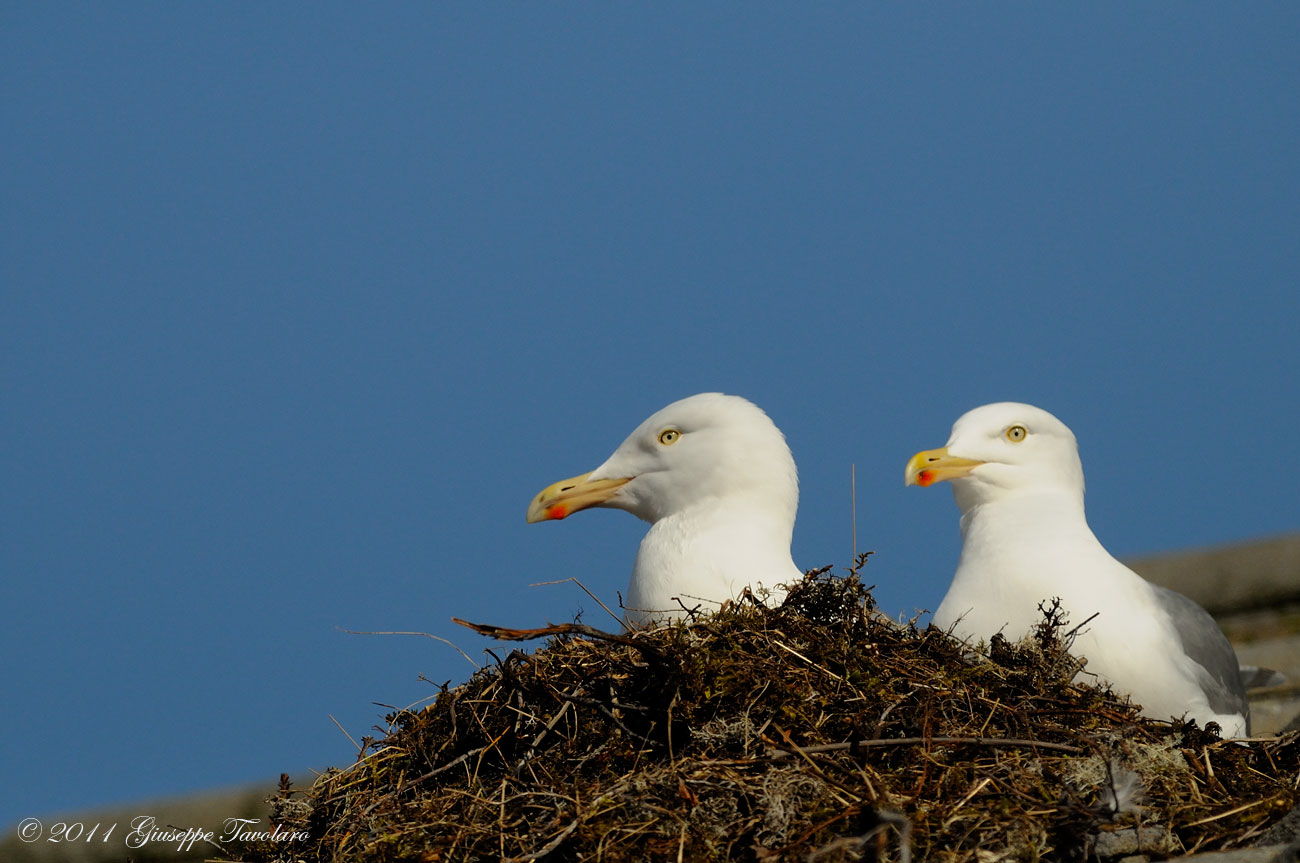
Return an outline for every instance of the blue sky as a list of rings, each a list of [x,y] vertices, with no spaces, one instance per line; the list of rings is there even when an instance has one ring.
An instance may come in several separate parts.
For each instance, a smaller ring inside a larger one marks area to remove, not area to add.
[[[902,466],[914,451],[943,444],[957,415],[989,400],[1029,400],[1058,414],[1081,439],[1093,529],[1120,556],[1243,540],[1297,529],[1297,276],[1300,272],[1300,6],[1180,4],[373,4],[9,4],[0,15],[0,390],[5,428],[0,493],[5,753],[0,821],[249,781],[350,762],[355,750],[332,719],[359,740],[393,706],[413,704],[472,671],[454,650],[428,638],[350,635],[341,630],[418,630],[453,640],[480,662],[484,645],[449,617],[520,626],[604,615],[574,586],[528,586],[574,575],[612,604],[626,582],[644,525],[621,511],[592,511],[557,524],[524,525],[525,506],[540,487],[598,465],[645,416],[674,399],[714,389],[752,398],[784,429],[802,473],[794,558],[805,569],[851,562],[850,465],[856,465],[858,547],[877,551],[865,575],[895,615],[937,606],[959,552],[956,511],[947,489],[903,489]]]

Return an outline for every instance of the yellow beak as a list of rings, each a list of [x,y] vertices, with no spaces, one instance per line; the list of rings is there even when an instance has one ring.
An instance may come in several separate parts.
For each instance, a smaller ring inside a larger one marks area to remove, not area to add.
[[[966,475],[985,462],[950,455],[945,446],[939,449],[923,451],[916,454],[908,462],[905,471],[905,486],[916,485],[926,487],[936,482],[958,478]]]
[[[573,512],[601,504],[608,499],[632,478],[624,478],[589,481],[590,472],[549,485],[530,502],[525,521],[530,524],[546,520],[562,519]]]

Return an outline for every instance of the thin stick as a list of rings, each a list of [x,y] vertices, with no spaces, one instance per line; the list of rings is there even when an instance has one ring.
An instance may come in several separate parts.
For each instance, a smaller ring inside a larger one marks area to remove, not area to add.
[[[580,819],[576,817],[569,825],[539,850],[523,856],[508,859],[507,863],[526,863],[537,860],[550,854],[579,826]]]
[[[963,797],[952,810],[952,814],[945,820],[944,825],[945,830],[955,819],[956,812],[962,808],[981,790],[993,782],[992,777],[986,777],[978,783],[966,794]]]
[[[851,463],[851,507],[852,529],[852,555],[851,560],[857,562],[856,541],[856,490],[855,463]]]
[[[484,751],[489,747],[485,746],[468,751],[451,761],[422,775],[411,781],[412,785],[417,784],[423,781],[447,770],[455,766]]]
[[[785,741],[809,766],[820,778],[844,791],[854,798],[854,803],[862,803],[861,798],[848,789],[825,774],[813,759],[809,757],[807,750],[799,746],[791,737],[788,731],[774,724],[773,728],[780,734]],[[846,807],[853,805],[850,801],[844,799],[831,788],[830,793],[839,802]]]
[[[572,702],[564,701],[558,710],[535,737],[522,757],[516,764],[514,769],[517,774],[527,761],[531,758],[542,741],[549,732],[553,730],[557,723],[572,706]],[[567,688],[564,694],[571,694]]]
[[[1062,640],[1068,640],[1073,638],[1085,626],[1100,614],[1100,612],[1096,612],[1065,634]]]
[[[571,577],[566,579],[530,584],[529,587],[556,585],[568,582],[572,582],[576,584],[595,601],[621,625],[625,622],[616,615],[591,591],[579,580],[575,577]]]
[[[428,633],[411,631],[359,631],[340,629],[339,631],[349,634],[366,635],[400,635],[423,636],[449,645],[464,657],[476,670],[482,667],[454,643],[445,638]]]
[[[975,745],[995,747],[1026,747],[1047,749],[1081,755],[1085,750],[1071,745],[1026,739],[1010,738],[936,737],[923,737],[873,739],[800,747],[801,753],[821,753],[848,750],[856,748],[881,747],[897,745],[934,744],[959,745]],[[771,749],[767,756],[774,759],[786,758],[792,753],[779,749]]]
[[[648,657],[661,660],[665,658],[663,652],[656,647],[636,638],[605,632],[583,624],[572,623],[551,625],[546,627],[530,629],[516,629],[487,624],[479,624],[452,617],[452,621],[485,636],[506,641],[524,641],[556,635],[569,634],[585,635],[592,638],[623,644],[632,647]]]
[[[364,754],[365,747],[360,746],[355,740],[338,721],[332,714],[328,714],[330,719],[355,747],[357,747],[359,754]]]
[[[811,660],[792,648],[773,638],[771,643],[780,648],[785,650],[810,666],[819,670],[836,680],[843,682],[844,678],[815,663]]]
[[[1187,827],[1193,827],[1212,822],[1233,815],[1238,814],[1259,805],[1272,802],[1275,798],[1266,798],[1243,805],[1222,813],[1199,820],[1187,825]]]

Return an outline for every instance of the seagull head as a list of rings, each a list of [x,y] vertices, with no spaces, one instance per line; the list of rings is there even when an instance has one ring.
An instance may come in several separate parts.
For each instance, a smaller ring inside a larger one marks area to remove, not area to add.
[[[979,504],[1012,496],[1045,492],[1066,492],[1083,502],[1084,479],[1075,436],[1067,426],[1049,412],[1028,404],[1003,402],[981,406],[970,411],[956,420],[946,447],[919,452],[910,459],[905,470],[905,484],[923,486],[946,480],[952,483],[957,503],[963,512]]]
[[[652,523],[664,517],[698,507],[728,504],[738,500],[762,501],[764,506],[778,511],[793,524],[798,496],[796,466],[782,433],[761,409],[742,397],[707,392],[677,401],[651,415],[623,442],[605,462],[591,472],[557,482],[542,490],[531,502],[526,516],[529,523],[563,518],[576,511],[596,506],[620,508]]]

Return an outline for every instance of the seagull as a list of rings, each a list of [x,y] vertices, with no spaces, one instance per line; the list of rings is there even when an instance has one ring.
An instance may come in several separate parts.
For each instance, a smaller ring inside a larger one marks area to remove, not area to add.
[[[798,500],[797,466],[781,432],[763,410],[742,397],[705,392],[674,402],[650,416],[594,471],[549,485],[530,502],[526,518],[528,523],[560,519],[585,508],[600,506],[625,510],[652,524],[639,547],[625,603],[629,624],[642,627],[682,617],[688,610],[704,605],[715,607],[740,596],[747,588],[766,588],[768,598],[778,601],[785,595],[781,586],[799,581],[804,574],[793,563],[790,548]]]
[[[1085,623],[1072,648],[1088,658],[1087,670],[1142,705],[1146,715],[1156,718],[1191,716],[1202,725],[1216,721],[1225,737],[1249,736],[1249,709],[1234,650],[1211,616],[1190,598],[1148,582],[1110,555],[1088,527],[1084,507],[1084,477],[1075,436],[1067,426],[1049,412],[1027,404],[1005,402],[977,407],[956,420],[947,447],[919,452],[906,465],[905,484],[923,486],[949,480],[961,515],[962,553],[951,585],[933,618],[935,625],[969,641],[984,639],[1004,630],[1018,638],[1043,618],[1038,603],[1057,596],[1072,623]]]

